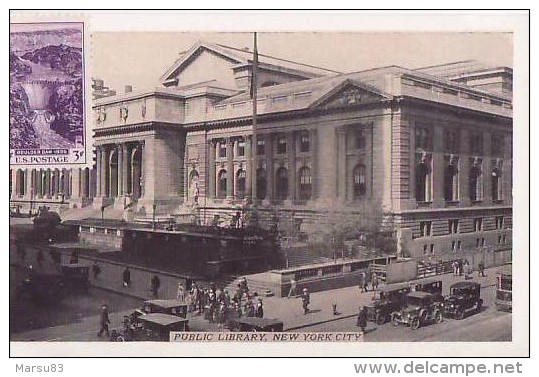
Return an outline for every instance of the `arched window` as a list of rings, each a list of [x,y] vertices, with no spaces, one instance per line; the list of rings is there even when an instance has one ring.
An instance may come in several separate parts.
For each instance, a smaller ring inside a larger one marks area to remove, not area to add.
[[[190,172],[189,177],[189,187],[188,196],[196,203],[198,202],[199,192],[199,174],[197,170],[194,169]]]
[[[444,175],[444,197],[446,201],[456,201],[459,199],[458,194],[458,169],[456,165],[452,164],[448,164],[445,168]]]
[[[218,183],[217,198],[222,199],[226,198],[227,192],[227,171],[223,169],[219,171],[218,176]]]
[[[502,199],[502,174],[501,169],[500,169],[496,167],[492,170],[491,180],[492,200],[494,201],[498,201]]]
[[[362,164],[358,164],[353,171],[353,198],[360,198],[366,194],[366,166]]]
[[[482,200],[482,173],[480,167],[474,166],[470,169],[469,182],[469,195],[471,201],[477,201]]]
[[[281,167],[277,170],[276,175],[276,198],[280,200],[282,200],[287,199],[288,195],[288,172],[286,168],[282,167]]]
[[[307,167],[302,167],[299,171],[299,200],[310,200],[312,196],[312,178],[310,169]]]
[[[246,171],[243,169],[239,169],[236,174],[236,193],[235,193],[237,198],[242,198],[245,196],[246,184]]]
[[[255,199],[265,199],[267,194],[267,189],[266,170],[263,168],[258,168],[257,171],[257,179],[256,183],[257,187],[257,198]]]
[[[417,202],[431,202],[431,171],[430,167],[427,162],[421,162],[417,165],[416,172],[416,198]]]

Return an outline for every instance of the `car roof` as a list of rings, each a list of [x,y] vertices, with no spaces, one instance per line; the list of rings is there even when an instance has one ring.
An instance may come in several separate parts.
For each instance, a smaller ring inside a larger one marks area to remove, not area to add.
[[[427,278],[415,282],[416,285],[424,285],[433,283],[438,282],[442,283],[442,280],[441,280],[437,278]]]
[[[409,297],[413,297],[422,299],[423,298],[433,296],[432,294],[427,292],[415,291],[416,292],[411,292],[406,296]]]
[[[144,305],[149,304],[165,308],[169,308],[183,306],[187,306],[187,304],[183,301],[176,299],[156,299],[152,300],[144,301]]]
[[[398,283],[396,284],[392,284],[384,286],[380,288],[379,289],[380,292],[386,292],[403,289],[408,288],[410,288],[408,283]]]
[[[262,318],[254,317],[242,317],[244,318],[239,318],[235,319],[235,322],[245,324],[263,327],[282,323],[282,321],[275,319]]]
[[[160,313],[152,313],[148,314],[145,314],[137,318],[140,320],[166,326],[174,323],[187,322],[189,321],[183,318],[172,315]]]
[[[451,285],[451,288],[461,288],[472,287],[476,288],[481,285],[480,284],[476,282],[475,282],[461,281],[463,282],[458,282]]]

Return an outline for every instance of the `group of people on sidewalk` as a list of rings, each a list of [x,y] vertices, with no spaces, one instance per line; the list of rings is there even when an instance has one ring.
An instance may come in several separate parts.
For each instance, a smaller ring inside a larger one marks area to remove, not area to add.
[[[218,287],[213,282],[207,287],[198,286],[194,281],[189,289],[183,286],[183,282],[179,282],[176,298],[186,304],[189,312],[194,314],[203,315],[205,319],[212,323],[216,323],[221,327],[229,327],[231,323],[235,318],[244,317],[256,317],[263,318],[264,314],[263,303],[262,299],[257,293],[251,294],[248,287],[246,278],[242,277],[238,282],[236,292],[232,295],[225,289]]]
[[[473,269],[468,260],[469,259],[464,259],[464,261],[460,260],[454,260],[451,265],[454,277],[464,275],[464,278],[467,279],[471,277],[473,273]],[[485,277],[485,265],[483,261],[478,262],[478,276]]]

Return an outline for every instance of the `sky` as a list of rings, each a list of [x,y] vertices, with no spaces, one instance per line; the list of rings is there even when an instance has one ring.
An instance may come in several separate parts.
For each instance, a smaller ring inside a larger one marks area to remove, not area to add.
[[[495,66],[512,66],[512,34],[499,32],[482,33],[478,32],[442,33],[411,32],[391,33],[374,32],[370,33],[290,32],[275,33],[263,32],[258,34],[258,47],[259,53],[339,71],[344,73],[391,65],[397,65],[409,68],[415,68],[458,61],[473,59]],[[253,41],[253,33],[203,33],[147,32],[93,32],[92,37],[92,65],[91,75],[105,80],[105,85],[122,92],[125,85],[133,85],[135,91],[151,89],[159,86],[159,77],[175,62],[180,52],[188,49],[199,40],[241,48],[248,47],[252,49]]]

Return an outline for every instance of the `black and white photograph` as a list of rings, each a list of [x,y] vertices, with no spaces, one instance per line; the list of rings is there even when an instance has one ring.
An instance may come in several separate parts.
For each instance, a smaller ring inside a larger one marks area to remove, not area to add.
[[[513,274],[528,274],[514,266],[516,256],[530,253],[524,243],[513,249],[517,211],[513,211],[515,176],[516,131],[527,135],[529,124],[513,122],[515,53],[514,33],[500,29],[407,31],[334,30],[271,31],[253,27],[242,30],[96,30],[87,16],[91,58],[82,69],[80,49],[66,45],[67,30],[55,26],[51,33],[11,23],[10,36],[10,145],[34,145],[37,125],[48,126],[47,148],[71,149],[86,128],[92,131],[84,167],[51,162],[23,168],[10,164],[9,273],[9,339],[11,344],[64,344],[65,356],[95,356],[93,352],[68,347],[74,341],[122,354],[122,347],[144,341],[150,349],[166,343],[179,346],[268,343],[334,343],[359,349],[388,343],[473,344],[478,356],[488,344],[512,345],[516,320],[529,321],[526,312],[513,313]],[[50,80],[27,77],[59,66],[72,83],[45,90]],[[51,110],[55,99],[74,111],[67,115]],[[53,133],[55,120],[64,122],[64,136]],[[83,69],[92,77],[78,92]],[[84,115],[84,92],[92,94]]]

